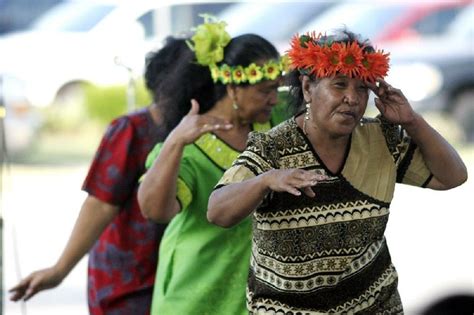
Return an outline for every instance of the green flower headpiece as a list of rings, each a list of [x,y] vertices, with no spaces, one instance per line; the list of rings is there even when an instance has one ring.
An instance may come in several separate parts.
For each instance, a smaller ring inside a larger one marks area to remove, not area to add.
[[[215,17],[205,14],[199,15],[204,18],[204,23],[200,25],[195,29],[195,33],[191,39],[193,43],[187,42],[187,43],[191,50],[195,52],[198,63],[205,66],[211,66],[223,60],[224,56],[224,49],[231,40],[231,36],[225,31],[226,23],[222,21],[219,22]]]
[[[258,65],[254,63],[247,66],[230,66],[226,64],[216,65],[224,59],[224,49],[231,39],[230,35],[226,32],[225,28],[227,24],[222,21],[218,21],[215,17],[208,15],[201,15],[204,19],[204,23],[198,26],[195,30],[195,34],[191,39],[192,43],[188,41],[187,44],[196,54],[197,62],[201,65],[209,67],[214,82],[220,82],[224,84],[238,84],[245,83],[254,84],[264,80],[273,80],[287,71],[289,64],[288,58],[284,57],[279,60],[271,60],[262,65]]]

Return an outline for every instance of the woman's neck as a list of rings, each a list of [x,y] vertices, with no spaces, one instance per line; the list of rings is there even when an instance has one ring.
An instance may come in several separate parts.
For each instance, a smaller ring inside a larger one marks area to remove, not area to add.
[[[149,104],[148,110],[155,124],[158,125],[162,123],[162,116],[159,108],[157,104],[153,103],[150,106]]]
[[[307,124],[305,128],[303,128],[303,124],[304,116],[300,115],[297,119],[298,124],[300,125],[313,146],[314,147],[320,150],[323,150],[327,152],[344,152],[348,143],[350,139],[350,135],[334,135],[327,131],[323,130],[319,127],[311,123],[311,119]]]
[[[245,129],[249,129],[251,123],[240,118],[238,114],[238,110],[235,110],[232,105],[232,101],[228,98],[224,98],[216,103],[212,109],[207,112],[207,114],[220,118],[227,121],[233,125],[233,129],[238,129],[236,130]]]
[[[240,119],[237,112],[232,105],[232,101],[226,99],[226,98],[218,102],[217,102],[213,108],[207,112],[207,114],[223,119],[227,121],[233,125],[232,129],[226,130],[216,130],[214,133],[231,146],[239,151],[245,150],[248,134],[251,130],[251,124]]]

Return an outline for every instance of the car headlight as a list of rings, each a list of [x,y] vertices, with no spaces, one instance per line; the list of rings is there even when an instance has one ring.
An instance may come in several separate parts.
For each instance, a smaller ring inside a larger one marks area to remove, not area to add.
[[[3,74],[2,79],[0,92],[2,101],[6,104],[17,104],[26,102],[25,95],[25,85],[23,81],[14,76],[6,74]]]
[[[42,79],[41,74],[33,74],[38,77],[28,76],[19,76],[6,73],[2,77],[2,88],[0,92],[2,97],[2,101],[13,106],[24,106],[45,107],[52,103],[55,96],[56,88],[54,79],[47,80]]]
[[[422,101],[438,93],[442,87],[443,83],[443,77],[440,70],[435,66],[424,63],[412,63],[408,64],[393,64],[388,75],[387,80],[391,85],[402,90],[402,91],[409,101]]]

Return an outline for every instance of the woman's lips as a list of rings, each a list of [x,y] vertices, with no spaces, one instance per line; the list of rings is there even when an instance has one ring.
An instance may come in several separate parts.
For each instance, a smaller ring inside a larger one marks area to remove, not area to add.
[[[356,113],[349,111],[342,111],[344,112],[339,112],[339,114],[346,118],[356,119]]]

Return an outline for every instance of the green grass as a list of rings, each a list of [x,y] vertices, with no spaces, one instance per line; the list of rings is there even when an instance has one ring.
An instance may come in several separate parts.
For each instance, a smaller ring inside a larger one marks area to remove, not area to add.
[[[42,117],[42,126],[31,146],[26,150],[10,157],[10,162],[25,164],[55,164],[60,165],[90,161],[108,124],[117,117],[127,113],[126,86],[114,86],[100,87],[87,85],[82,88],[81,93],[75,94],[73,98],[69,98],[61,103],[54,103],[41,111]],[[143,86],[143,82],[137,82],[136,97],[136,108],[144,107],[151,102],[150,97]]]
[[[10,157],[11,162],[17,164],[28,164],[59,165],[65,165],[90,162],[98,146],[103,133],[105,130],[96,124],[87,124],[87,125],[73,131],[60,131],[54,132],[48,131],[44,131],[39,134],[35,142],[27,151],[15,156]]]

